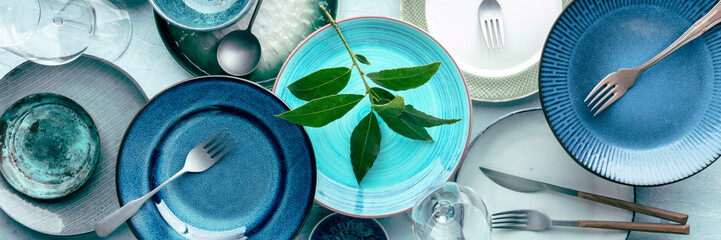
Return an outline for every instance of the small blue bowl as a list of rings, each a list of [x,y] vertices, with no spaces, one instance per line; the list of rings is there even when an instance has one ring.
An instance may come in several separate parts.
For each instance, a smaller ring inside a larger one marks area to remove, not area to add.
[[[334,213],[325,217],[316,225],[312,231],[309,240],[334,240],[338,239],[351,240],[388,240],[389,238],[386,231],[378,221],[374,219],[364,218],[356,218],[336,213]]]
[[[226,27],[236,22],[240,19],[247,13],[257,0],[151,0],[152,5],[157,13],[166,20],[171,23],[182,28],[197,31],[212,31]]]

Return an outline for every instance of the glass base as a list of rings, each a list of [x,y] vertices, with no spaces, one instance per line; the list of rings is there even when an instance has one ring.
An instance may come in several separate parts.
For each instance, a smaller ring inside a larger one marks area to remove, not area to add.
[[[95,34],[86,52],[84,53],[112,61],[117,60],[125,52],[129,45],[132,34],[132,22],[126,9],[122,6],[114,3],[108,0],[90,0],[90,2],[95,9],[96,15],[96,29]]]

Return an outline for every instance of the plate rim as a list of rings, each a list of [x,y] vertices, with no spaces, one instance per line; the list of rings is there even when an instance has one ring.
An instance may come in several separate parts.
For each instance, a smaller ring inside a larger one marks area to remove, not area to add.
[[[170,18],[169,16],[162,11],[160,11],[160,7],[157,5],[156,0],[150,0],[147,2],[150,2],[154,12],[158,12],[160,16],[168,22],[173,24],[181,28],[188,30],[207,32],[221,29],[232,25],[244,17],[250,12],[250,8],[260,1],[258,0],[248,0],[249,2],[232,18],[222,23],[215,26],[202,28],[188,26]]]
[[[540,110],[543,115],[544,115],[544,119],[547,119],[546,114],[544,108],[540,107],[532,107],[515,110],[502,116],[498,118],[492,122],[485,128],[478,133],[474,138],[471,144],[471,146],[487,131],[493,126],[513,116],[520,114],[538,111]],[[633,203],[637,203],[637,192],[638,186],[624,184],[621,185],[632,187],[634,192],[633,197]],[[632,217],[631,222],[634,222],[636,219],[636,212],[632,210]],[[631,231],[627,231],[626,239],[630,238]],[[456,182],[459,174],[458,173],[452,181]],[[555,138],[555,132],[552,131]],[[559,141],[559,145],[563,146],[560,142]],[[466,155],[464,155],[465,160]],[[609,180],[604,178],[603,178],[605,180]],[[564,150],[566,150],[564,146]]]
[[[570,151],[561,139],[552,124],[547,111],[547,107],[543,100],[544,98],[543,91],[541,91],[541,77],[540,66],[539,64],[538,83],[538,88],[539,98],[544,117],[554,136],[566,152],[574,161],[574,162],[595,175],[612,182],[624,185],[636,187],[657,187],[679,182],[689,178],[701,172],[713,164],[721,157],[721,153],[717,155],[714,159],[701,168],[686,176],[672,181],[667,181],[662,183],[652,184],[633,184],[619,181],[608,177],[594,171],[587,166],[581,163],[579,159],[574,155]],[[551,28],[544,44],[540,61],[543,60],[550,37],[559,21],[566,14],[568,9],[577,4],[581,1],[573,0],[563,11],[558,17]]]
[[[463,75],[468,75],[474,78],[481,78],[486,80],[491,79],[511,79],[517,76],[526,74],[525,78],[536,78],[536,83],[540,80],[537,73],[540,73],[540,62],[546,45],[541,50],[539,59],[528,67],[520,71],[506,76],[496,77],[492,77],[476,75],[459,68]],[[540,92],[537,86],[535,90],[522,94],[508,98],[496,99],[487,98],[487,96],[482,96],[476,97],[470,94],[469,90],[469,95],[473,101],[495,103],[503,103],[526,98]],[[404,6],[408,3],[415,4],[422,4],[424,9],[426,0],[400,0],[400,17],[403,21],[407,21],[413,25],[416,23],[411,23],[409,15],[414,15],[414,13],[410,13]],[[571,5],[569,4],[576,1],[574,0],[560,0],[562,10],[559,14],[559,16]],[[421,17],[421,26],[417,26],[417,27],[427,32],[427,20],[424,12]]]
[[[114,69],[121,73],[126,79],[124,80],[129,80],[136,89],[141,95],[146,103],[149,101],[146,93],[134,78],[126,71],[117,65],[107,60],[87,54],[83,54],[72,62],[76,61],[81,58],[89,58],[93,60],[99,61],[103,64],[110,66]],[[92,233],[92,231],[80,233],[59,235],[56,233],[52,233],[31,228],[27,226],[17,219],[11,215],[6,210],[2,208],[0,203],[0,210],[2,211],[9,217],[14,221],[27,228],[40,233],[49,235],[54,236],[62,236],[69,237],[80,236],[85,234]],[[29,64],[38,64],[31,61],[27,60],[16,66],[7,73],[2,77],[0,79],[5,78],[8,74]],[[99,159],[97,164],[100,164],[101,159]],[[39,64],[37,65],[44,66]]]
[[[189,82],[212,78],[220,78],[228,80],[232,80],[254,85],[257,88],[267,92],[285,106],[289,109],[292,109],[272,91],[255,82],[238,77],[222,75],[206,75],[202,76],[192,77],[173,84],[163,89],[146,102],[136,113],[124,133],[120,144],[116,161],[115,175],[116,197],[121,208],[123,206],[121,198],[119,185],[120,185],[118,164],[120,161],[123,147],[124,147],[126,138],[132,125],[143,110],[154,100],[163,93],[179,85]],[[300,127],[303,136],[310,147],[309,156],[311,159],[311,169],[313,173],[311,179],[311,198],[306,205],[308,209],[304,215],[304,219],[298,227],[292,239],[294,239],[298,237],[303,227],[308,221],[314,203],[317,181],[317,169],[315,153],[312,149],[312,143],[304,127]],[[138,239],[142,239],[135,227],[131,222],[129,218],[125,223],[128,225],[134,237]]]
[[[446,181],[453,179],[463,162],[464,157],[467,153],[470,145],[472,133],[473,121],[473,101],[468,90],[468,85],[464,75],[454,59],[442,45],[426,31],[410,23],[400,19],[383,16],[367,15],[361,15],[336,21],[336,24],[338,24],[349,21],[368,19],[377,19],[393,21],[413,28],[421,32],[434,42],[448,55],[460,76],[465,88],[469,106],[469,127],[465,147],[458,163],[452,173]],[[398,215],[409,211],[414,207],[412,206],[403,210],[383,215],[361,215],[346,213],[331,207],[315,199],[315,196],[313,201],[325,208],[344,215],[359,218],[383,218]],[[326,24],[309,35],[300,43],[296,47],[286,59],[277,76],[276,79],[283,73],[290,59],[296,54],[299,49],[307,43],[310,39],[324,30],[333,27],[332,24]],[[273,87],[270,91],[275,92],[278,86],[278,81],[276,80]]]

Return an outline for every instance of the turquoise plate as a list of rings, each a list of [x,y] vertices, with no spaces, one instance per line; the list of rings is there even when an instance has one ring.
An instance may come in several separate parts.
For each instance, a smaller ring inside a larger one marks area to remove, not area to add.
[[[332,210],[357,217],[379,217],[393,215],[409,210],[423,191],[434,184],[448,180],[456,170],[468,145],[471,127],[471,105],[465,82],[455,63],[446,51],[428,34],[414,26],[396,19],[377,17],[360,17],[340,21],[339,26],[353,51],[366,56],[373,65],[361,67],[366,72],[373,72],[385,69],[423,65],[438,61],[442,62],[438,71],[427,84],[418,88],[397,93],[404,97],[407,104],[412,104],[420,110],[442,118],[463,118],[459,122],[427,129],[436,142],[425,142],[408,139],[393,132],[381,121],[381,148],[377,159],[359,188],[350,161],[350,135],[355,126],[370,110],[370,103],[366,98],[342,118],[320,128],[306,127],[317,157],[318,183],[315,198],[316,202]],[[306,102],[295,98],[286,87],[296,80],[319,69],[351,65],[351,60],[344,46],[333,27],[326,26],[313,33],[292,53],[279,73],[274,92],[294,109]],[[365,91],[357,71],[353,71],[350,83],[341,93],[361,94]]]
[[[303,128],[274,116],[288,110],[288,106],[268,90],[248,81],[230,77],[208,76],[185,81],[171,87],[158,94],[136,115],[123,140],[118,159],[117,178],[118,196],[122,205],[142,196],[161,184],[183,168],[187,154],[192,148],[225,127],[238,142],[223,158],[204,172],[185,174],[166,186],[141,207],[138,213],[129,219],[128,223],[139,239],[292,239],[303,224],[312,205],[315,183],[315,161],[310,142]]]
[[[541,102],[552,130],[570,155],[581,165],[600,176],[621,183],[640,186],[661,185],[681,180],[702,170],[714,161],[721,152],[721,69],[721,33],[717,27],[677,50],[642,74],[624,96],[595,118],[583,101],[592,88],[608,74],[622,68],[635,67],[652,58],[678,38],[697,20],[711,9],[715,1],[660,0],[656,1],[631,0],[619,1],[601,1],[579,0],[573,2],[560,17],[550,33],[542,56],[539,85]]]

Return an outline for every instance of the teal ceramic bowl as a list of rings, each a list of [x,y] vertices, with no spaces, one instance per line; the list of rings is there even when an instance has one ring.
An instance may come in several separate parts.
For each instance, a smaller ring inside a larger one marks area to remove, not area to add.
[[[0,171],[7,182],[16,190],[30,197],[40,199],[51,199],[63,197],[79,189],[91,176],[97,164],[100,153],[100,143],[97,128],[88,113],[79,105],[70,99],[60,95],[48,93],[41,93],[28,96],[13,104],[0,118]]]
[[[211,31],[226,27],[238,21],[247,13],[257,0],[151,0],[152,5],[159,15],[169,22],[179,27],[191,30],[200,31]]]
[[[419,110],[441,118],[462,118],[462,120],[453,124],[427,128],[435,142],[425,142],[409,139],[390,130],[380,118],[381,146],[377,159],[359,187],[354,174],[350,160],[350,136],[355,126],[372,109],[368,99],[364,99],[343,117],[321,128],[306,127],[315,152],[318,173],[315,202],[340,213],[357,217],[383,217],[397,214],[410,210],[417,198],[429,187],[448,180],[454,174],[467,148],[471,131],[471,102],[464,79],[455,63],[443,47],[425,32],[414,26],[396,19],[377,17],[361,17],[342,20],[338,23],[352,50],[367,57],[372,64],[360,66],[367,73],[387,69],[423,65],[438,61],[442,62],[439,69],[429,82],[418,88],[396,93],[405,98],[406,104],[411,104]],[[301,43],[286,61],[278,76],[274,92],[294,109],[306,103],[292,95],[287,86],[298,79],[322,68],[351,66],[352,62],[344,45],[333,27],[327,26],[313,33]],[[341,93],[364,94],[364,85],[355,69],[348,85]]]

